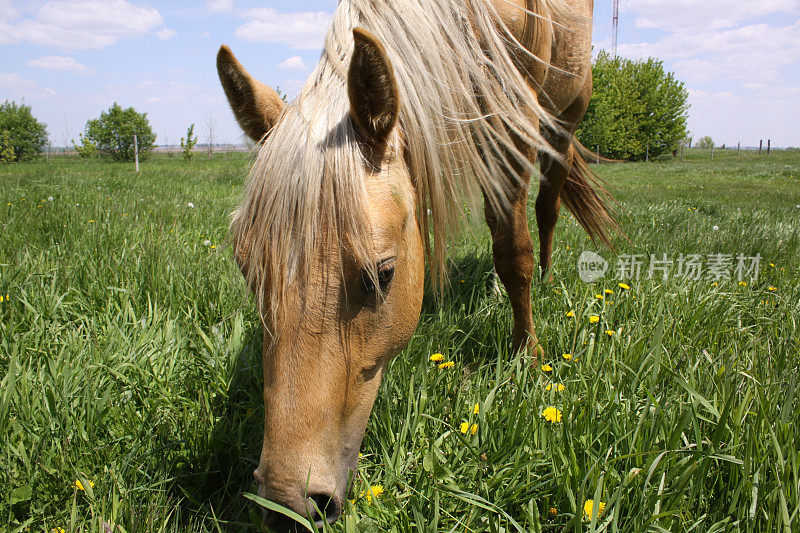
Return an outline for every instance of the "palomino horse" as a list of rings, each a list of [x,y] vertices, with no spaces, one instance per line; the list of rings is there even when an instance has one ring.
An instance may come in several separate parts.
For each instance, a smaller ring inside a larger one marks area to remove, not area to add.
[[[541,273],[549,278],[553,233],[562,199],[590,235],[607,241],[604,228],[614,224],[572,135],[587,106],[591,91],[591,0],[342,0],[336,11],[319,64],[296,100],[286,106],[276,92],[252,78],[224,45],[216,58],[221,82],[239,124],[251,138],[264,142],[250,173],[248,188],[230,226],[237,261],[256,297],[264,325],[264,439],[259,465],[255,472],[260,495],[317,520],[333,522],[340,514],[374,400],[387,362],[405,347],[417,326],[422,300],[426,256],[436,287],[443,283],[447,242],[462,220],[462,199],[483,196],[486,220],[491,230],[495,268],[510,297],[514,319],[513,347],[540,350],[533,328],[531,286],[535,266],[526,213],[529,184],[538,153],[543,168],[535,207],[539,232]]]

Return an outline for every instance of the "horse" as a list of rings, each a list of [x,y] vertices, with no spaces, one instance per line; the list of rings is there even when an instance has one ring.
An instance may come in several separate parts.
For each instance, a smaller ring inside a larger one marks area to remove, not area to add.
[[[464,224],[463,199],[483,199],[484,217],[490,229],[495,270],[508,295],[513,312],[513,350],[529,350],[535,358],[543,353],[533,328],[531,289],[536,267],[526,213],[531,175],[540,177],[535,209],[539,235],[539,267],[545,282],[552,279],[551,258],[554,231],[562,201],[591,236],[607,243],[615,223],[606,194],[585,163],[574,132],[587,107],[592,90],[591,61],[592,0],[341,0],[334,14],[319,62],[296,99],[286,104],[276,91],[253,78],[224,44],[216,55],[219,78],[235,117],[247,136],[260,143],[240,206],[232,215],[230,234],[235,259],[255,297],[264,330],[263,359],[264,434],[259,464],[255,472],[259,495],[312,519],[319,526],[340,516],[379,385],[389,360],[403,350],[413,335],[420,316],[427,266],[433,286],[439,289],[446,283],[447,246]],[[293,527],[281,514],[265,518],[278,529]]]

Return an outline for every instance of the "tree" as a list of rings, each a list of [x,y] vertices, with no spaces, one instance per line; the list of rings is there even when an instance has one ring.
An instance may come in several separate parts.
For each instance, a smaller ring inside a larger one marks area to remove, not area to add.
[[[82,134],[79,134],[80,144],[76,143],[74,139],[72,141],[75,150],[81,158],[89,158],[93,156],[97,153],[97,148],[95,144],[94,144]]]
[[[134,157],[134,134],[137,138],[139,157],[142,161],[146,158],[155,143],[156,136],[149,123],[146,113],[140,113],[131,107],[124,110],[116,101],[108,111],[101,113],[100,117],[87,122],[84,136],[85,140],[95,146],[100,154],[111,158],[116,161],[132,161]]]
[[[181,144],[183,156],[186,161],[191,161],[194,154],[193,151],[194,146],[197,144],[197,136],[193,134],[194,128],[194,124],[191,124],[187,130],[187,134],[185,139],[181,137]]]
[[[0,133],[0,163],[10,163],[15,161],[15,153],[14,148],[11,142],[10,133],[6,130],[2,130]]]
[[[13,151],[12,161],[18,162],[32,159],[41,152],[47,143],[48,137],[46,126],[34,117],[29,106],[16,104],[15,102],[5,101],[0,107],[0,133],[4,133],[4,160]]]
[[[695,145],[697,148],[704,149],[712,149],[715,145],[715,141],[709,136],[707,135],[698,139]]]
[[[642,160],[649,149],[650,157],[676,151],[687,136],[688,93],[683,84],[675,78],[673,73],[664,71],[662,62],[652,58],[640,61],[612,57],[608,52],[601,51],[593,65],[594,91],[586,114],[577,133],[579,140],[586,146],[592,148],[599,146],[602,153],[616,159]]]

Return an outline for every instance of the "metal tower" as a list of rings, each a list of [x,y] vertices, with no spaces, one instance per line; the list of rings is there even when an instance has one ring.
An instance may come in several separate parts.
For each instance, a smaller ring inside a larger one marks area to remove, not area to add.
[[[612,46],[613,52],[615,59],[617,56],[617,45],[618,41],[619,19],[619,0],[613,0],[613,7],[612,30]]]

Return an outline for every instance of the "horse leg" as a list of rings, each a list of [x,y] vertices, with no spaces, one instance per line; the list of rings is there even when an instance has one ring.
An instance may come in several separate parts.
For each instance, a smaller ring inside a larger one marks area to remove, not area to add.
[[[572,148],[574,129],[585,113],[592,91],[591,77],[588,82],[575,100],[560,116],[566,130],[553,135],[551,139],[551,146],[563,157],[560,161],[545,153],[541,153],[541,170],[540,187],[535,206],[539,235],[541,276],[544,282],[552,282],[552,275],[551,262],[553,237],[561,205],[560,195],[564,184],[570,173],[574,157],[582,157]]]
[[[537,340],[533,325],[531,298],[531,287],[534,269],[533,245],[528,226],[527,212],[528,184],[527,179],[515,192],[512,201],[500,214],[486,200],[484,209],[486,221],[491,233],[493,258],[496,271],[507,292],[511,305],[514,319],[513,346],[514,352],[528,348],[534,349],[537,356],[543,355],[543,351]]]

